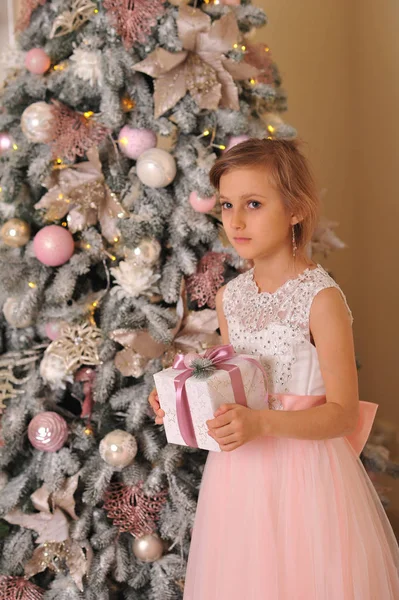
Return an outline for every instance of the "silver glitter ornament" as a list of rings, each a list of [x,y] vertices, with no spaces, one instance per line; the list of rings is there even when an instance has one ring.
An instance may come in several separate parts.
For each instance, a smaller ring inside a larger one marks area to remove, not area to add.
[[[157,261],[160,255],[161,251],[161,246],[156,239],[148,238],[143,238],[135,249],[126,248],[125,251],[126,258],[135,264],[140,265],[153,266]]]
[[[21,127],[24,134],[27,138],[30,141],[38,143],[48,143],[54,139],[55,131],[55,118],[51,106],[45,102],[41,101],[29,105],[24,111],[21,118]]]
[[[133,435],[125,431],[117,429],[109,433],[101,440],[99,448],[100,454],[103,460],[110,465],[117,468],[123,468],[132,463],[137,453],[137,443]]]

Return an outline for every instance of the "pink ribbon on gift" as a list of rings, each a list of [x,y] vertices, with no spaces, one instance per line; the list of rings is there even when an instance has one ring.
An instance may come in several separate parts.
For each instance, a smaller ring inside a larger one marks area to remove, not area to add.
[[[369,437],[378,407],[378,404],[364,401],[359,401],[359,417],[357,425],[354,431],[345,438],[350,444],[357,454],[360,455]],[[276,398],[281,402],[284,410],[302,410],[312,408],[326,403],[326,395],[310,395],[278,394],[272,394]]]
[[[182,371],[175,377],[174,382],[176,393],[176,411],[179,428],[184,441],[189,447],[198,447],[187,397],[185,382],[192,376],[194,369],[185,365],[185,355],[181,354],[177,354],[174,360],[173,368]],[[228,371],[232,384],[236,403],[247,407],[247,401],[240,370],[237,365],[225,362],[239,355],[237,355],[231,343],[226,345],[220,345],[207,350],[197,357],[210,359],[217,369]],[[265,379],[266,385],[266,395],[265,402],[267,405],[268,400],[267,383],[267,376],[265,371],[258,361],[245,356],[243,359],[254,364],[260,369]]]

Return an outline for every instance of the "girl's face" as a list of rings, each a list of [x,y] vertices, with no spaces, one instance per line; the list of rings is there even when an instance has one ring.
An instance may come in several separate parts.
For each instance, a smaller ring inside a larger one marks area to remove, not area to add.
[[[292,253],[291,238],[291,225],[299,221],[288,212],[279,193],[270,180],[267,171],[260,167],[244,167],[235,169],[223,175],[220,180],[219,190],[223,224],[229,241],[241,257],[247,259],[253,259],[269,257],[286,250]]]

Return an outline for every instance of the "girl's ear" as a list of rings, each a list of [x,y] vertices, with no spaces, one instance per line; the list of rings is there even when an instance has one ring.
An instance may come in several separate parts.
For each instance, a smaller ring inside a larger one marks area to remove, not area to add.
[[[299,216],[292,215],[291,218],[290,224],[293,225],[295,225],[299,223],[303,220],[303,217]]]

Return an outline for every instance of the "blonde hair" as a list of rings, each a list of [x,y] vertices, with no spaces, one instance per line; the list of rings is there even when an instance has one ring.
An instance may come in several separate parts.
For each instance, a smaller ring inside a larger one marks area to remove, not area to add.
[[[253,138],[238,144],[226,152],[215,162],[210,171],[210,181],[214,188],[219,191],[221,177],[234,169],[246,167],[259,167],[267,169],[288,210],[300,219],[299,223],[295,225],[296,244],[299,250],[303,250],[310,241],[318,221],[320,203],[314,179],[308,161],[299,148],[300,143],[296,140],[259,139]]]

